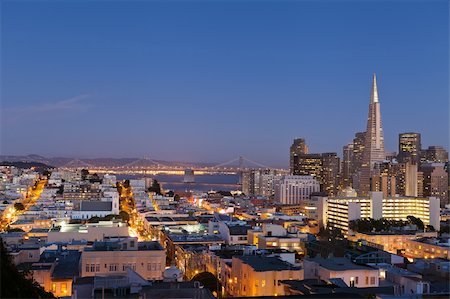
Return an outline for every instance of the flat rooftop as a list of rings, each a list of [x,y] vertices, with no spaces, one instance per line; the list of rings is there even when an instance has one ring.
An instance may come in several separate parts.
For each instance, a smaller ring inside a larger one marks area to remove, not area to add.
[[[277,257],[260,256],[254,255],[246,255],[242,256],[236,257],[242,261],[242,262],[252,267],[255,271],[260,272],[274,271],[293,270],[300,270],[301,267],[293,265],[285,261],[284,261]]]

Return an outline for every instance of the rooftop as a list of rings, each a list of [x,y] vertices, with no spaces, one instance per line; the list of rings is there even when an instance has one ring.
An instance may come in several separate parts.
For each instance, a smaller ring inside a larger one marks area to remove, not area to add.
[[[293,265],[287,262],[282,260],[278,257],[273,257],[253,255],[246,255],[242,256],[236,257],[242,261],[242,262],[252,267],[255,271],[260,272],[273,271],[294,270],[298,270],[302,269],[298,266]]]
[[[343,257],[336,257],[329,259],[325,259],[321,257],[317,257],[313,258],[308,258],[304,260],[315,262],[324,268],[334,271],[360,270],[373,270],[373,268],[368,266],[359,265],[352,262],[348,259]]]

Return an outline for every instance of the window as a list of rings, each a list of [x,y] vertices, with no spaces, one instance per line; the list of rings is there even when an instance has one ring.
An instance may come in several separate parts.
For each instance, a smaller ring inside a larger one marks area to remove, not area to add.
[[[109,271],[113,272],[111,271],[117,271],[118,265],[119,264],[110,264],[109,267]]]
[[[263,287],[265,287],[266,283],[266,281],[264,280],[262,280],[261,285]]]
[[[100,270],[100,264],[96,264],[96,270],[94,271],[99,272]]]
[[[365,278],[365,284],[368,285],[369,283],[369,278],[367,275]]]
[[[370,283],[371,285],[375,285],[375,277],[371,277],[370,279]]]
[[[158,265],[157,270],[161,270],[161,263],[158,263]]]
[[[56,283],[52,283],[52,287],[51,290],[54,294],[56,291]]]
[[[67,294],[67,283],[61,283],[61,292],[65,294],[66,292]]]
[[[90,272],[95,272],[95,264],[91,264],[90,267]]]
[[[356,277],[355,280],[355,281],[356,286],[359,282],[359,277]]]
[[[87,264],[86,265],[85,271],[88,272],[89,272],[90,268],[90,266],[91,265]]]
[[[147,263],[147,271],[150,271],[151,270],[151,266],[152,264],[151,263]]]
[[[30,259],[33,258],[33,253],[29,252],[28,255],[29,260]]]
[[[132,240],[130,242],[130,247],[133,248],[135,247],[135,242],[136,241]]]

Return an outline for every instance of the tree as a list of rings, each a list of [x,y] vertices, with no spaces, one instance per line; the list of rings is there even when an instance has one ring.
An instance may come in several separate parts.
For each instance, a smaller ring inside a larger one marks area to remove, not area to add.
[[[56,194],[61,195],[63,194],[64,190],[64,185],[61,185],[56,193]]]
[[[161,191],[161,187],[157,180],[153,180],[152,185],[148,190],[150,192],[154,192],[159,195],[162,195]]]
[[[423,221],[419,218],[415,217],[411,215],[410,215],[408,216],[407,217],[408,221],[412,224],[416,225],[419,230],[424,230],[424,226],[425,228]]]
[[[81,172],[81,178],[82,180],[86,180],[88,175],[89,175],[89,171],[86,169],[82,169]]]
[[[15,265],[13,263],[10,255],[7,251],[3,244],[3,240],[0,239],[1,268],[1,279],[0,298],[55,298],[53,294],[44,290],[37,282],[31,279],[27,279],[23,273],[19,272]]]
[[[171,190],[167,192],[166,195],[166,196],[170,197],[174,197],[174,192]]]
[[[130,180],[126,179],[123,184],[123,187],[128,189],[129,187],[130,189]]]
[[[175,201],[179,201],[180,199],[180,195],[176,194],[175,193],[174,199]]]
[[[124,211],[120,211],[119,215],[121,219],[125,222],[128,222],[130,219],[130,217],[128,213]]]
[[[15,210],[21,211],[25,209],[24,205],[21,203],[15,203],[14,206]]]

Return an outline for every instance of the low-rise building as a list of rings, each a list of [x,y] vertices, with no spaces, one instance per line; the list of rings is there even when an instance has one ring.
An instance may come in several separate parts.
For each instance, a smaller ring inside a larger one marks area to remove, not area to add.
[[[299,266],[287,262],[278,257],[261,256],[255,255],[245,255],[232,258],[230,292],[232,296],[281,296],[285,295],[285,291],[284,287],[280,282],[284,280],[299,280],[303,279],[303,269]]]
[[[317,256],[313,258],[306,258],[304,261],[304,273],[305,279],[320,279],[328,281],[332,281],[334,279],[341,279],[347,286],[360,288],[363,287],[378,287],[379,283],[379,270],[368,266],[355,264],[345,257],[324,258]]]
[[[148,280],[161,280],[163,272],[165,268],[166,255],[164,250],[158,242],[138,242],[137,238],[121,238],[117,239],[107,239],[95,242],[91,247],[85,247],[81,256],[81,262],[80,277],[103,275],[113,275],[124,274],[127,268],[131,268],[144,278]]]

